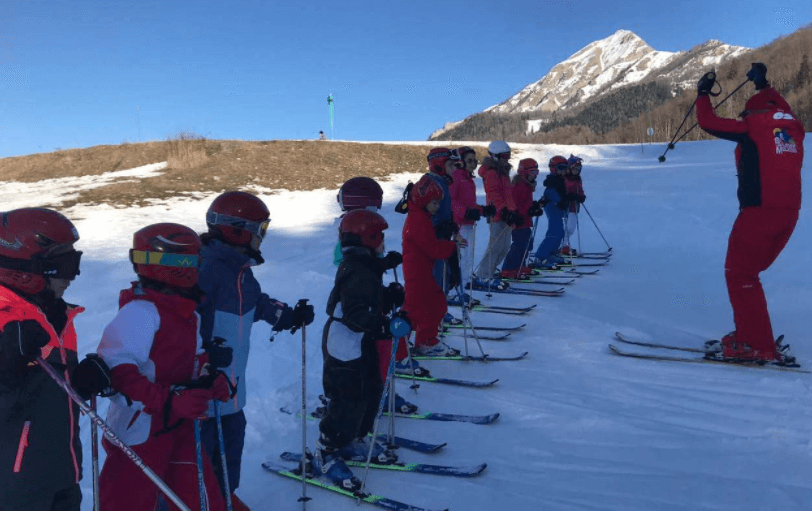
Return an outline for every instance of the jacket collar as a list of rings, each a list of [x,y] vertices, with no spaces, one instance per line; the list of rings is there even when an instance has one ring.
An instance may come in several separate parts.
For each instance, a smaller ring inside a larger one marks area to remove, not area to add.
[[[221,261],[228,266],[241,268],[246,265],[252,266],[256,266],[257,262],[248,255],[239,252],[232,247],[218,239],[210,239],[204,246],[201,252],[202,259],[213,259]]]

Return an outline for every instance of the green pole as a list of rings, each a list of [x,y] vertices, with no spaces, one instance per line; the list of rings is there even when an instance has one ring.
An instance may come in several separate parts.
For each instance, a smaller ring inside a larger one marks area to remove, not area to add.
[[[328,94],[328,98],[327,99],[329,107],[330,113],[330,120],[331,140],[335,139],[334,138],[334,121],[333,98],[332,94]]]

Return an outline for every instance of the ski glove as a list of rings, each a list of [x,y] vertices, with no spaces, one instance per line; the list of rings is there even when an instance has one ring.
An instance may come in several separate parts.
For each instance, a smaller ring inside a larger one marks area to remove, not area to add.
[[[203,349],[208,353],[208,363],[210,367],[214,369],[221,368],[225,368],[230,366],[233,360],[233,348],[224,345],[226,341],[223,337],[214,337],[211,342],[203,343]]]
[[[212,398],[212,389],[207,389],[195,388],[191,389],[175,390],[170,393],[169,399],[170,417],[174,419],[205,419],[209,403]]]
[[[230,381],[229,383],[227,376],[221,372],[215,377],[211,390],[213,400],[218,400],[222,402],[226,402],[230,399],[232,395]]]
[[[313,305],[301,303],[297,303],[292,312],[291,321],[291,329],[298,328],[304,325],[308,325],[312,323],[315,317]]]
[[[41,355],[41,348],[48,344],[50,340],[50,336],[40,323],[35,320],[29,319],[21,321],[11,321],[5,324],[0,335],[0,349],[7,352],[10,356],[10,358],[25,362],[31,362]]]
[[[83,400],[87,401],[93,396],[101,394],[109,395],[113,393],[112,388],[112,379],[109,368],[103,360],[95,353],[90,353],[77,366],[74,370],[71,380],[72,385]]]
[[[458,229],[456,225],[453,221],[449,220],[445,220],[437,225],[435,228],[436,235],[438,239],[447,240],[451,239],[455,233]]]
[[[748,79],[753,81],[755,86],[756,90],[761,90],[770,85],[766,78],[767,70],[766,66],[762,63],[753,63],[751,68],[746,75]]]
[[[479,221],[482,215],[479,208],[470,208],[465,211],[464,220]]]
[[[486,217],[487,218],[492,218],[497,215],[495,214],[497,213],[495,205],[491,204],[488,205],[483,207],[482,208],[482,216]]]
[[[389,251],[384,258],[384,266],[386,270],[393,269],[402,264],[403,260],[402,254],[396,251]]]
[[[405,290],[401,284],[393,282],[383,289],[384,310],[391,311],[402,306],[405,300]]]
[[[582,204],[585,202],[587,196],[583,195],[578,198],[578,202]]]
[[[543,215],[543,210],[539,202],[537,201],[533,201],[531,206],[528,211],[528,216],[534,217],[538,217]]]
[[[710,94],[712,88],[716,82],[716,76],[714,72],[707,72],[699,81],[697,86],[698,96],[705,96]],[[748,75],[749,78],[749,72]]]

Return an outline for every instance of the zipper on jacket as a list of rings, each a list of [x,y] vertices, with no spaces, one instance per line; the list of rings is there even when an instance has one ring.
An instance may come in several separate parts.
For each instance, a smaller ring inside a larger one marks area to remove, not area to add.
[[[21,470],[21,466],[24,453],[29,444],[28,443],[31,421],[25,421],[24,425],[19,442],[13,470],[14,473],[19,473]]]

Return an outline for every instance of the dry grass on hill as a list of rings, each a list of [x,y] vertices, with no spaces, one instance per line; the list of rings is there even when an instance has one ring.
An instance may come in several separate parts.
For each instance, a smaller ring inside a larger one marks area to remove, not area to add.
[[[250,142],[231,140],[209,140],[183,134],[167,141],[96,147],[0,159],[0,180],[34,182],[50,178],[94,175],[166,161],[170,165],[160,176],[142,179],[138,182],[116,183],[84,192],[73,201],[62,203],[61,208],[78,203],[107,203],[119,205],[142,205],[151,199],[159,199],[199,192],[213,192],[257,186],[274,189],[307,190],[338,187],[349,178],[360,175],[378,178],[404,172],[421,172],[427,170],[426,157],[431,146],[315,141],[272,141]],[[481,157],[486,154],[485,146],[475,148]]]

